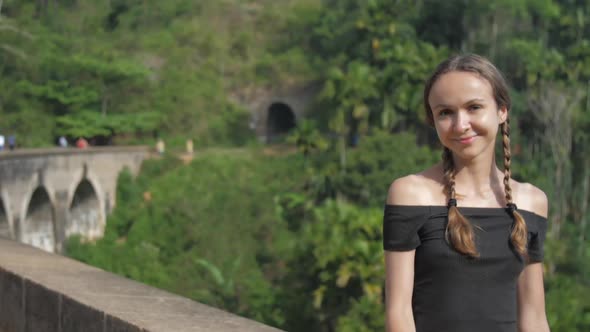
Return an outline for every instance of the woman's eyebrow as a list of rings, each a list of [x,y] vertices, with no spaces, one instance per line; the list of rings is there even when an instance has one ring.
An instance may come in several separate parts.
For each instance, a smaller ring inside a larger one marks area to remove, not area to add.
[[[464,103],[464,105],[465,105],[477,102],[485,102],[485,100],[481,98],[475,98],[473,99],[472,99]]]
[[[446,104],[439,104],[437,105],[433,108],[434,110],[442,108],[451,108],[453,107]]]
[[[481,98],[474,98],[462,104],[465,105],[477,102],[485,102],[485,100]],[[433,110],[443,108],[453,108],[453,106],[442,103],[441,104],[437,104],[437,105],[433,107]]]

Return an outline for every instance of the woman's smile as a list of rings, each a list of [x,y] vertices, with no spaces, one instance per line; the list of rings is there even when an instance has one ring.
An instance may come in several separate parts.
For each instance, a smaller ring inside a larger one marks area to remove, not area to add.
[[[464,145],[470,144],[475,141],[475,140],[478,135],[476,133],[475,135],[467,136],[468,137],[463,137],[455,139],[457,141],[462,144],[466,144]]]

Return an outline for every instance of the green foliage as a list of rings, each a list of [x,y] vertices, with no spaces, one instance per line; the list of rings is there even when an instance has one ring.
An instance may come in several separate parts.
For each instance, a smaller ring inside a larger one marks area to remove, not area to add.
[[[284,282],[291,287],[284,288],[286,292],[285,311],[290,313],[287,322],[287,330],[303,330],[315,326],[311,331],[324,331],[337,324],[344,330],[355,331],[383,330],[383,321],[381,295],[384,275],[380,237],[381,231],[382,209],[363,210],[347,203],[336,201],[327,201],[320,206],[316,207],[297,235],[299,239],[292,258],[289,263],[290,272]],[[307,298],[306,302],[301,301],[298,294],[304,294]],[[356,318],[379,318],[368,320],[352,321]]]
[[[546,288],[547,308],[550,326],[552,331],[587,331],[590,327],[590,288],[587,284],[583,284],[573,278],[563,275],[548,279]]]
[[[366,296],[364,296],[359,299],[353,299],[350,308],[346,314],[339,317],[336,327],[336,331],[349,332],[368,332],[384,330],[384,308],[383,304]]]
[[[88,111],[84,110],[73,115],[65,115],[57,118],[57,123],[56,134],[75,137],[112,136],[116,133],[120,134],[133,133],[143,133],[155,130],[159,117],[158,113],[145,113],[112,115],[108,117],[92,111]]]
[[[0,30],[4,42],[1,47],[0,114],[4,120],[0,130],[16,131],[22,146],[50,145],[57,135],[120,137],[122,141],[149,142],[149,135],[156,131],[169,142],[182,142],[191,137],[197,146],[226,145],[243,145],[254,139],[248,125],[251,115],[240,106],[236,106],[234,97],[253,88],[264,89],[269,83],[306,80],[314,76],[304,52],[290,44],[279,45],[273,33],[287,28],[293,18],[285,8],[314,13],[314,1],[286,1],[276,5],[258,6],[245,2],[234,1],[199,3],[183,0],[173,0],[164,2],[124,1],[97,2],[88,0],[51,2],[26,1],[4,1],[2,6],[3,24],[11,27]],[[51,121],[29,121],[35,118],[51,117]]]
[[[300,151],[305,157],[309,156],[312,152],[316,151],[322,151],[328,148],[328,143],[326,139],[322,137],[319,131],[318,131],[314,122],[307,120],[303,120],[298,123],[296,128],[292,132],[289,136],[287,142],[295,144]]]
[[[392,134],[376,130],[373,134],[362,138],[359,145],[350,151],[348,163],[344,172],[332,174],[332,184],[334,188],[352,202],[360,205],[378,207],[383,205],[389,186],[396,178],[406,175],[415,173],[427,168],[440,160],[440,152],[433,151],[427,147],[417,145],[415,135],[408,133]],[[328,167],[324,172],[331,174]]]

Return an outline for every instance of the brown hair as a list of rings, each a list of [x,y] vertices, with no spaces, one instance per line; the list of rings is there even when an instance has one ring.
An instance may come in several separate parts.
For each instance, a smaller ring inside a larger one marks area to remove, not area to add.
[[[488,60],[482,56],[471,54],[455,55],[440,63],[433,74],[426,83],[423,98],[428,123],[434,127],[433,113],[428,101],[430,92],[433,85],[443,74],[454,71],[471,72],[486,80],[490,83],[495,101],[498,108],[505,107],[509,112],[511,108],[511,101],[506,82],[499,70]],[[442,157],[443,161],[443,172],[444,190],[449,199],[448,222],[446,232],[447,241],[460,253],[473,257],[479,256],[475,243],[472,224],[460,212],[456,205],[455,180],[456,171],[451,150],[444,146]],[[504,179],[505,197],[508,208],[514,220],[511,235],[511,242],[517,252],[525,258],[527,254],[527,231],[526,224],[521,214],[516,210],[516,206],[512,200],[512,190],[510,185],[511,171],[511,159],[510,142],[509,117],[500,126],[503,139],[504,167]]]

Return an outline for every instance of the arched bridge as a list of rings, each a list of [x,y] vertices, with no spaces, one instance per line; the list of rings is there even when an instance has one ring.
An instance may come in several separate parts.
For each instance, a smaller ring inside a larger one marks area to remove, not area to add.
[[[0,153],[0,236],[18,240],[50,252],[61,252],[64,240],[71,235],[78,234],[87,239],[102,237],[106,223],[106,216],[114,207],[118,174],[126,167],[136,175],[142,162],[148,155],[148,147],[95,147],[86,149],[32,149]]]

